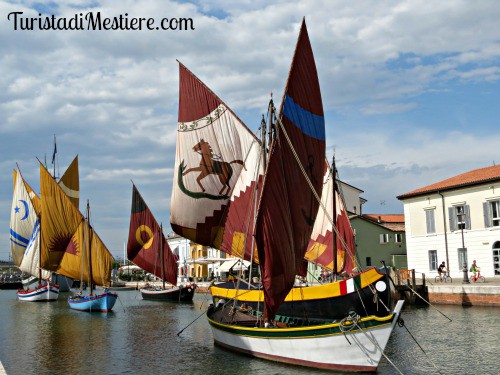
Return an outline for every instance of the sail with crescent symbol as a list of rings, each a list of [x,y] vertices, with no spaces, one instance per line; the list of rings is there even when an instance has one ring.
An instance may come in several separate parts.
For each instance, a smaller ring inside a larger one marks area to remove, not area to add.
[[[40,162],[40,179],[42,210],[41,230],[42,234],[41,241],[41,263],[42,267],[68,277],[81,280],[98,285],[109,286],[111,277],[112,256],[100,238],[63,190],[56,182],[45,167]],[[84,251],[91,251],[91,264],[87,264],[87,256]],[[89,247],[85,244],[89,241]]]
[[[240,258],[258,260],[252,238],[254,223],[256,198],[263,173],[260,142],[224,102],[183,65],[179,64],[180,80],[177,142],[171,205],[171,227],[177,234],[199,244],[213,247]]]
[[[312,263],[320,265],[325,269],[339,273],[345,271],[350,273],[355,263],[355,250],[354,233],[348,217],[347,211],[340,191],[327,161],[325,159],[325,171],[321,199],[322,205],[326,208],[326,212],[320,208],[317,215],[305,258]],[[337,259],[336,265],[334,261],[334,255]],[[332,221],[336,228],[336,232],[333,227]]]
[[[132,202],[129,235],[127,246],[127,255],[129,260],[144,270],[173,285],[177,284],[178,257],[173,253],[164,237],[160,227],[154,217],[135,185],[133,183]]]
[[[256,238],[265,298],[264,316],[271,320],[293,286],[297,274],[304,275],[306,267],[304,258],[310,239],[319,204],[317,197],[321,195],[323,182],[325,151],[325,123],[320,88],[313,54],[304,20],[299,35],[286,86],[278,118],[278,138],[271,146],[268,166],[266,170],[256,224]]]
[[[19,171],[14,170],[14,190],[11,215],[10,230],[10,243],[11,251],[14,263],[23,271],[37,277],[39,276],[39,247],[40,233],[39,217],[34,204],[36,201],[39,205],[39,199],[31,188],[24,180]],[[49,271],[42,270],[41,274],[43,278],[48,278],[52,275]]]

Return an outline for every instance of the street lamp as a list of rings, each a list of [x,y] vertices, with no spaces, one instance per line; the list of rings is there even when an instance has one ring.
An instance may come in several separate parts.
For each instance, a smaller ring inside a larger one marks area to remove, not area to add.
[[[469,281],[467,265],[467,261],[465,249],[464,238],[465,217],[465,214],[466,213],[462,212],[457,216],[461,219],[459,224],[461,228],[462,245],[462,249],[464,256],[463,277],[463,284],[467,284],[471,283]]]

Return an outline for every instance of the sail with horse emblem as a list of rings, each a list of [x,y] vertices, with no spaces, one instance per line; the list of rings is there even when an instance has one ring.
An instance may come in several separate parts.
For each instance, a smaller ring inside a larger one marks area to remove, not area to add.
[[[184,66],[179,63],[180,77],[179,110],[175,168],[171,204],[171,227],[178,234],[199,244],[213,247],[235,256],[249,260],[257,260],[256,255],[252,256],[252,244],[251,235],[254,225],[254,204],[263,172],[260,150],[260,142],[235,114],[205,85]]]

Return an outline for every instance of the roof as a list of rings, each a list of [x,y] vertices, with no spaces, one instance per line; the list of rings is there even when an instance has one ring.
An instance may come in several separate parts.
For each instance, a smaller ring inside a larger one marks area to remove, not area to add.
[[[405,223],[403,214],[364,214],[362,215],[358,215],[357,217],[374,224],[395,232],[405,232]]]
[[[478,185],[486,183],[500,181],[500,165],[495,165],[493,166],[487,167],[474,170],[458,175],[436,183],[420,188],[398,196],[399,201],[412,197],[449,190],[453,190],[470,186]]]

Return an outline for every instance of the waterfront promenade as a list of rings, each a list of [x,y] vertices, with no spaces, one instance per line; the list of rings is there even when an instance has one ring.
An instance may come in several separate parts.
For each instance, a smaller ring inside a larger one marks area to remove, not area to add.
[[[440,283],[433,280],[431,282],[427,278],[426,283],[429,301],[430,303],[443,304],[449,304],[467,306],[496,306],[500,307],[500,277],[485,278],[485,282],[463,283],[463,278],[454,277],[452,282]]]

